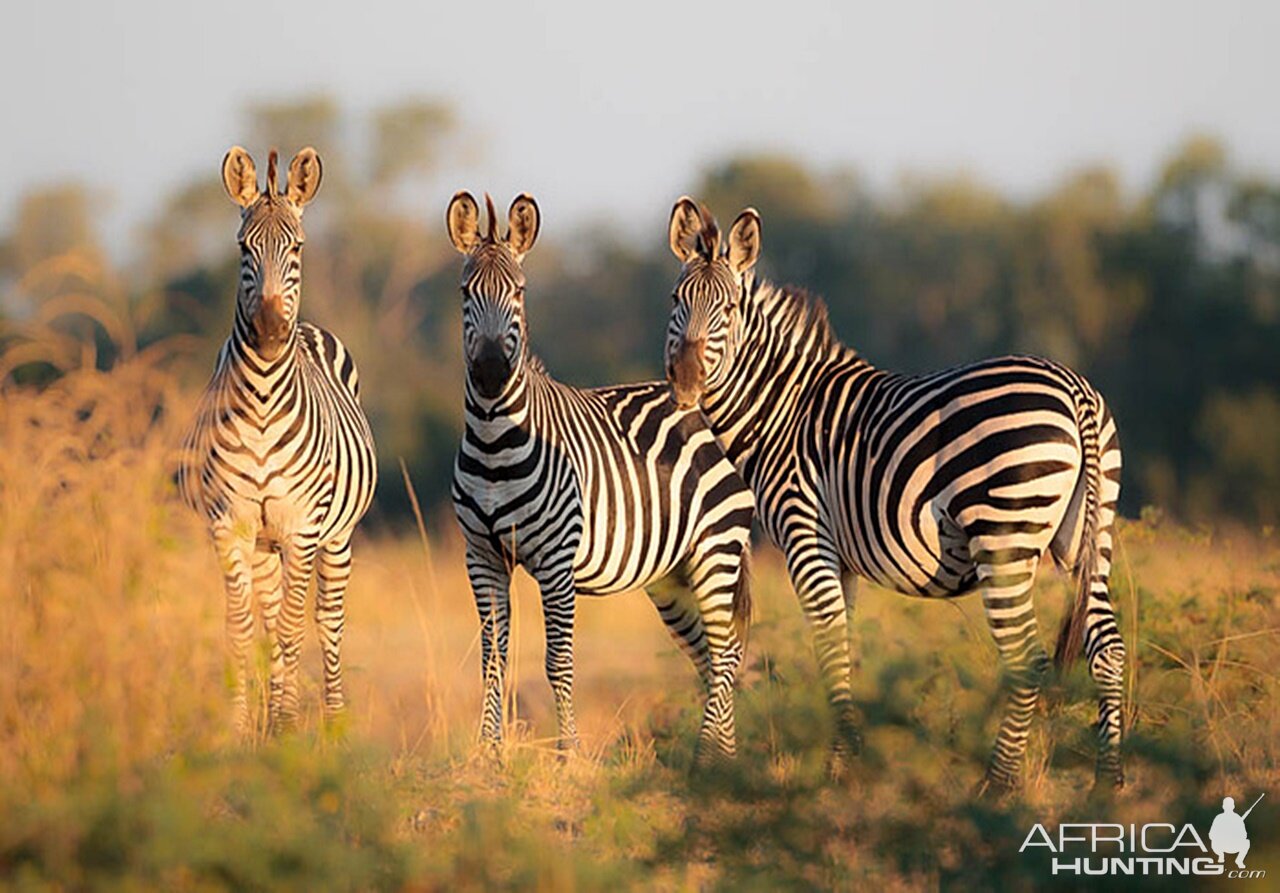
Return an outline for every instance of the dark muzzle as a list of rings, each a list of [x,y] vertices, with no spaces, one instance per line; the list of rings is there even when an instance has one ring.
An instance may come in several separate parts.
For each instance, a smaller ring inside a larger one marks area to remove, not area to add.
[[[470,365],[469,372],[472,381],[480,395],[486,399],[494,399],[499,396],[511,374],[512,368],[500,341],[486,338],[482,343]]]
[[[695,407],[700,400],[705,387],[705,371],[703,359],[705,339],[681,341],[673,359],[669,364],[667,376],[674,397],[678,406],[685,409]]]

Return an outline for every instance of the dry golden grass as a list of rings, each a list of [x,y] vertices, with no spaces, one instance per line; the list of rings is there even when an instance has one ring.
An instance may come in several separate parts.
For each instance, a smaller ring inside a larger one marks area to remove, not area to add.
[[[1134,661],[1135,718],[1128,793],[1114,805],[1088,805],[1094,707],[1086,677],[1078,669],[1061,682],[1033,740],[1024,794],[994,808],[969,802],[994,731],[997,670],[978,604],[910,601],[864,585],[858,610],[856,692],[865,720],[868,750],[845,784],[831,785],[823,775],[828,719],[807,634],[776,555],[763,549],[757,564],[757,616],[739,700],[740,761],[709,780],[688,778],[700,702],[694,674],[641,594],[579,602],[577,701],[585,753],[561,765],[551,750],[553,719],[542,669],[542,628],[535,587],[523,576],[514,590],[512,747],[502,772],[471,757],[480,699],[476,616],[451,525],[443,519],[429,541],[409,522],[385,522],[358,539],[344,655],[351,712],[343,738],[319,730],[319,662],[312,637],[305,653],[303,730],[288,740],[239,745],[229,737],[219,572],[200,525],[177,501],[169,478],[173,452],[193,401],[145,356],[134,356],[109,373],[73,372],[42,392],[9,388],[0,395],[0,810],[0,881],[20,889],[379,889],[821,887],[1033,886],[1044,880],[1016,851],[1031,822],[1071,818],[1203,822],[1223,794],[1277,789],[1280,544],[1274,536],[1194,534],[1167,524],[1125,523],[1114,586]],[[1259,810],[1249,822],[1258,864],[1276,864],[1280,811]],[[1046,638],[1066,597],[1066,583],[1047,574],[1040,603]]]

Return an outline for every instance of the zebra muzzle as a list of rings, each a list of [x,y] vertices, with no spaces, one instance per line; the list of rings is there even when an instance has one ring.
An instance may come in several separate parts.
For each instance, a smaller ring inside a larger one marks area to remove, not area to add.
[[[487,399],[494,399],[499,396],[511,374],[512,368],[500,341],[493,339],[485,339],[480,345],[475,357],[471,362],[469,372],[471,379],[481,396]]]
[[[252,325],[256,341],[255,348],[266,357],[271,359],[278,354],[289,337],[290,323],[283,309],[283,300],[279,298],[264,298],[252,320]]]
[[[697,405],[705,388],[705,369],[703,358],[705,339],[690,340],[682,341],[668,367],[668,378],[674,399],[680,408],[687,409]]]

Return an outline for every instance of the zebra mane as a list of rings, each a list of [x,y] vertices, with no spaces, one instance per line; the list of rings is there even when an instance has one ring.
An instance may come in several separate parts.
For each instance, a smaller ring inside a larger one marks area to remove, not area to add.
[[[277,172],[278,154],[277,149],[273,148],[269,151],[268,160],[268,166],[265,186],[263,193],[269,197],[273,198],[277,195],[278,185]]]
[[[713,261],[719,256],[720,240],[720,235],[717,222],[705,204],[700,204],[699,209],[702,224],[699,236],[702,250],[706,260]]]
[[[494,244],[497,240],[497,217],[494,203],[490,194],[486,191],[485,198],[488,228],[487,231],[486,241]]]
[[[822,352],[841,348],[848,349],[839,339],[830,322],[828,309],[825,301],[801,287],[788,285],[781,286],[759,279],[753,293],[753,301],[779,330],[782,334],[790,336],[796,343],[810,343],[812,347]]]

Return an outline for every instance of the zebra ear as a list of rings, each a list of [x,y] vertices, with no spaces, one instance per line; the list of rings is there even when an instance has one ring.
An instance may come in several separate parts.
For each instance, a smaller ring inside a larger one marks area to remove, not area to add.
[[[233,146],[224,158],[222,169],[222,175],[225,188],[232,200],[243,207],[247,207],[257,200],[260,194],[254,162],[246,150],[239,146]]]
[[[753,208],[746,208],[736,219],[730,230],[729,239],[729,263],[735,274],[741,274],[752,268],[757,262],[760,250],[761,222],[758,212]]]
[[[703,224],[701,213],[696,203],[689,196],[683,196],[674,204],[669,225],[669,244],[674,255],[683,263],[689,263],[698,253],[698,238],[702,230]]]
[[[459,191],[452,199],[447,209],[446,218],[450,240],[458,251],[468,255],[479,241],[479,210],[477,202],[469,192]]]
[[[322,177],[322,165],[319,156],[313,148],[305,147],[293,159],[289,166],[286,196],[289,200],[300,207],[311,201],[319,189]]]
[[[540,227],[540,212],[534,199],[526,193],[515,198],[509,210],[509,227],[505,241],[517,260],[522,260],[535,243]]]

